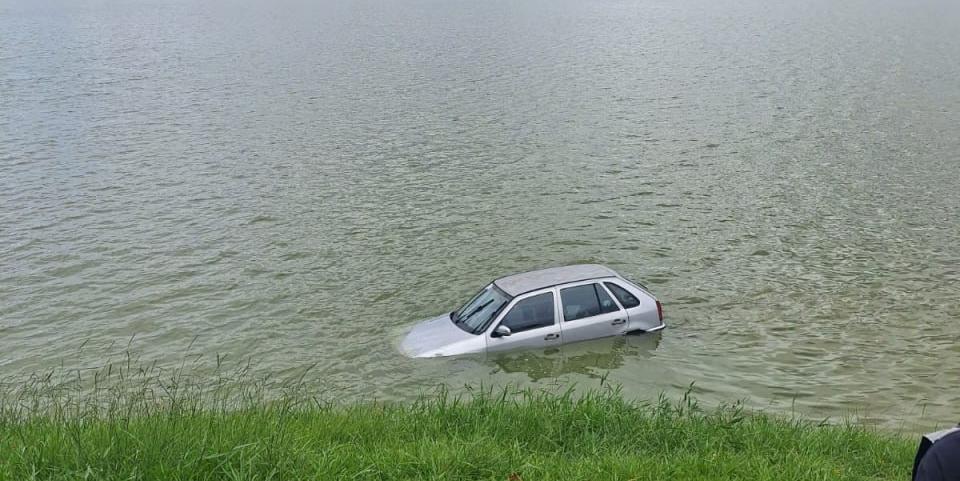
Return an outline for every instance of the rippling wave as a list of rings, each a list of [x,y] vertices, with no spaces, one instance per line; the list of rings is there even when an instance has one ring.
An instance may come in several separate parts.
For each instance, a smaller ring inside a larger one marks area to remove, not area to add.
[[[960,63],[960,8],[953,2],[682,2],[632,1],[430,2],[134,2],[81,5],[15,0],[0,7],[4,48],[0,60],[0,375],[17,376],[58,366],[89,367],[128,348],[161,365],[179,363],[187,353],[255,360],[256,369],[292,373],[310,364],[315,381],[347,397],[408,398],[434,384],[591,382],[601,375],[639,397],[695,386],[706,399],[748,398],[757,405],[792,406],[819,416],[857,412],[886,425],[955,421],[956,392],[946,387],[960,377],[958,266],[960,229]],[[601,262],[648,284],[664,300],[669,329],[655,337],[612,340],[503,357],[421,361],[402,358],[393,344],[411,322],[451,309],[489,280],[509,272],[576,262]]]

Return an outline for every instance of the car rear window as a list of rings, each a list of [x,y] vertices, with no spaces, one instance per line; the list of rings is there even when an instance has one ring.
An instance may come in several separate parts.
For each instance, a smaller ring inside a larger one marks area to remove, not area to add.
[[[606,313],[617,311],[619,308],[606,292],[598,284],[588,284],[585,285],[561,289],[561,299],[563,304],[564,320],[571,321]]]
[[[624,308],[632,308],[640,305],[640,301],[631,293],[624,288],[616,284],[610,282],[606,282],[605,285],[617,298]]]

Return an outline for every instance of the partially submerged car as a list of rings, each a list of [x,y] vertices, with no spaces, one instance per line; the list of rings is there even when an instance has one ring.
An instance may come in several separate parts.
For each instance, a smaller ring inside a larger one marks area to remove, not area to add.
[[[402,341],[401,348],[410,357],[436,357],[527,348],[540,348],[633,332],[649,332],[664,328],[661,303],[642,285],[628,281],[611,269],[601,265],[586,264],[552,268],[506,276],[489,284],[457,311],[417,323]]]

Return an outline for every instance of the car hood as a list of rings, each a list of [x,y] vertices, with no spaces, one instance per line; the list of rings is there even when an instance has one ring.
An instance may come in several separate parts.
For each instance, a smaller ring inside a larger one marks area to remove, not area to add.
[[[401,343],[401,349],[407,355],[413,357],[426,357],[452,355],[466,353],[460,345],[476,339],[477,335],[468,333],[456,326],[450,318],[449,313],[417,323],[406,336]]]

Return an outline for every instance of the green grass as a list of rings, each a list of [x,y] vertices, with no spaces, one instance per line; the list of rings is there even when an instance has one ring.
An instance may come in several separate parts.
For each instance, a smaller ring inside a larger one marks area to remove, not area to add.
[[[176,377],[146,376],[141,372],[104,386],[103,381],[52,384],[48,378],[5,389],[0,406],[0,479],[207,480],[338,480],[434,479],[483,480],[907,480],[912,460],[914,442],[898,436],[848,424],[824,425],[744,410],[736,405],[701,410],[690,398],[647,403],[626,401],[616,389],[604,388],[584,393],[562,392],[476,390],[464,396],[452,396],[442,390],[411,404],[359,403],[343,405],[316,400],[302,389],[284,390],[276,398],[267,398],[265,385],[237,385],[220,380],[201,386]]]

